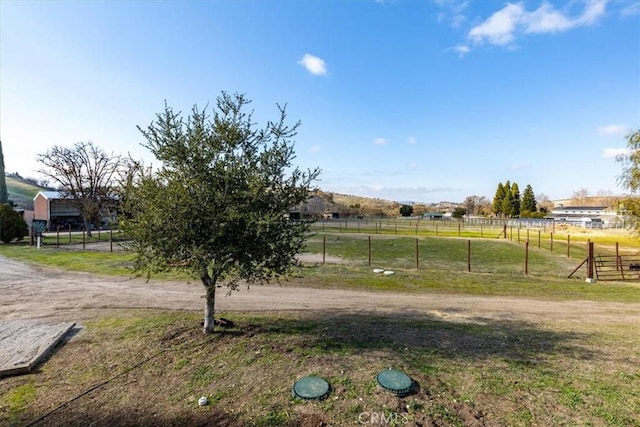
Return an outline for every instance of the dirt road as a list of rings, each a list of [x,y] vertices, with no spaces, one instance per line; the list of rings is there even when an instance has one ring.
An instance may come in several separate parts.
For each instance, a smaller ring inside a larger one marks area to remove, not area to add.
[[[640,324],[640,304],[632,304],[584,301],[568,301],[564,302],[500,297],[482,297],[424,293],[414,294],[315,289],[299,287],[294,284],[283,285],[254,286],[249,290],[243,289],[226,297],[226,289],[219,289],[216,303],[218,312],[303,310],[343,310],[376,312],[411,311],[433,315],[447,320],[480,322],[485,319],[518,320],[539,323],[551,320],[572,323],[576,322]],[[0,320],[34,318],[70,322],[79,322],[122,309],[147,308],[201,311],[204,305],[201,297],[205,292],[200,284],[157,281],[148,283],[144,280],[119,277],[109,277],[30,266],[11,259],[0,257]]]

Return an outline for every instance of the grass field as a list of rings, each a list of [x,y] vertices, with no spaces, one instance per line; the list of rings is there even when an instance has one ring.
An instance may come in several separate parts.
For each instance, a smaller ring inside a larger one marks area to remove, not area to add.
[[[589,320],[588,314],[579,322],[548,319],[538,322],[482,317],[460,321],[446,320],[428,313],[315,311],[293,312],[219,313],[237,325],[207,337],[199,332],[200,313],[123,310],[90,322],[34,374],[0,379],[0,425],[100,425],[343,426],[354,425],[523,426],[575,425],[610,426],[640,426],[640,328],[635,325]],[[467,271],[468,238],[418,235],[419,264],[416,268],[414,235],[371,234],[371,265],[369,261],[369,234],[324,230],[308,239],[307,252],[332,256],[330,263],[308,263],[296,272],[296,284],[324,288],[352,288],[392,293],[427,293],[513,297],[547,301],[586,300],[625,303],[633,311],[640,303],[640,287],[634,283],[587,284],[582,278],[566,278],[585,254],[530,247],[528,275],[524,271],[524,244],[515,239],[471,239],[471,272]],[[128,274],[128,254],[60,249],[49,243],[39,250],[23,245],[0,245],[0,255],[71,269],[87,270],[100,274]],[[308,402],[291,396],[292,384],[303,375],[319,375],[328,380],[332,388],[328,399]],[[405,372],[416,382],[414,393],[399,398],[377,386],[375,374],[391,367]],[[375,266],[395,270],[395,275],[383,277],[370,272]],[[602,236],[601,245],[610,247],[624,236]],[[637,249],[636,241],[628,240],[621,247],[630,252]],[[196,399],[207,395],[211,404],[199,408]]]

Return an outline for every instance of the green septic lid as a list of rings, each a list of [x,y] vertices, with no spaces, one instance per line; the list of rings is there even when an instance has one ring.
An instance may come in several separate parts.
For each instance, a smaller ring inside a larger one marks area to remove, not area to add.
[[[330,384],[324,379],[317,376],[306,376],[295,382],[292,391],[294,397],[310,400],[315,399],[323,399],[327,397],[330,391]]]
[[[410,393],[413,387],[413,382],[409,376],[402,372],[392,369],[381,371],[376,378],[379,385],[386,390],[400,396]]]

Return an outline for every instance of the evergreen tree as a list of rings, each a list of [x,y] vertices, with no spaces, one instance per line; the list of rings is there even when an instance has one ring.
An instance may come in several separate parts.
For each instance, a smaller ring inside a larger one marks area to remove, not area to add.
[[[514,182],[511,186],[511,193],[512,197],[511,204],[511,216],[516,217],[520,216],[520,212],[521,202],[519,189],[518,184]]]
[[[0,140],[0,204],[8,203],[8,192],[6,184],[5,171],[4,158],[2,148],[2,144]]]
[[[502,199],[501,210],[503,215],[508,217],[512,216],[512,198],[513,198],[511,190],[511,183],[507,180],[503,185],[504,192],[504,196]]]
[[[503,184],[499,183],[497,187],[496,192],[493,199],[493,208],[495,215],[499,215],[503,213],[502,209],[502,205],[505,194],[505,190]]]
[[[7,243],[11,243],[14,239],[21,240],[28,235],[28,227],[22,216],[15,211],[13,209],[10,205],[5,203],[6,204],[0,204],[0,241]]]
[[[413,206],[404,204],[399,208],[399,212],[401,216],[406,217],[411,216],[413,212]]]
[[[533,213],[537,211],[537,202],[531,185],[527,185],[523,193],[521,204],[521,214],[526,214]]]

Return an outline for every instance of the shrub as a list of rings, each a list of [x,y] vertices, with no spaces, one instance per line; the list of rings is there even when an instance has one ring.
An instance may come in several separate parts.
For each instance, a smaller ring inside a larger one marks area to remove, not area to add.
[[[15,239],[21,240],[28,235],[28,226],[22,217],[8,204],[0,204],[0,242],[9,243]]]

